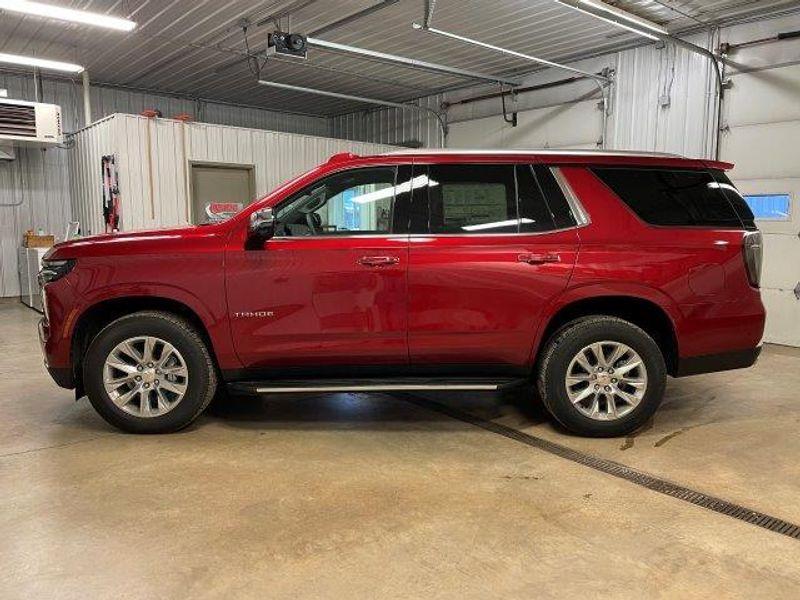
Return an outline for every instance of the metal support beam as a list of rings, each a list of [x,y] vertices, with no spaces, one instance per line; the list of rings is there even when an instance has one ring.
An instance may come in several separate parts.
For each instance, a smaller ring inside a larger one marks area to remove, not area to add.
[[[307,40],[308,46],[330,51],[356,55],[377,61],[403,65],[409,67],[460,77],[510,85],[515,87],[521,84],[519,80],[472,71],[386,53],[355,47],[310,37]]]
[[[426,28],[430,26],[432,22],[433,16],[436,6],[436,0],[425,0],[424,9],[424,25]]]
[[[83,93],[84,117],[84,125],[87,126],[92,123],[91,98],[90,97],[90,82],[88,70],[84,70],[82,73]]]
[[[530,61],[546,66],[560,69],[595,79],[607,82],[610,81],[607,77],[578,69],[531,55],[500,47],[463,36],[431,27],[427,27],[417,23],[411,23],[414,29],[463,42],[491,50],[507,55]]]
[[[34,87],[34,91],[35,101],[39,103],[43,102],[42,82],[40,69],[38,67],[34,67],[33,72]]]
[[[292,91],[311,94],[346,100],[383,106],[404,109],[409,109],[427,113],[434,116],[437,120],[442,132],[443,136],[447,136],[447,125],[445,120],[441,114],[435,110],[427,107],[414,104],[396,102],[352,95],[335,92],[264,80],[258,80],[259,84],[270,87]]]

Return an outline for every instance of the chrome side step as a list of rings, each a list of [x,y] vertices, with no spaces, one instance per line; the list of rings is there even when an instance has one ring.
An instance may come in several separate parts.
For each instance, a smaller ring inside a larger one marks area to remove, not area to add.
[[[271,386],[256,388],[255,392],[262,393],[288,393],[311,392],[372,392],[395,391],[452,390],[497,390],[500,386],[496,384],[474,385],[432,385],[395,384],[391,385],[336,386],[278,387]]]
[[[374,392],[409,391],[496,391],[509,386],[524,383],[522,379],[502,379],[470,378],[450,379],[408,378],[407,379],[313,380],[270,380],[229,383],[228,388],[233,392],[249,394],[310,393]]]

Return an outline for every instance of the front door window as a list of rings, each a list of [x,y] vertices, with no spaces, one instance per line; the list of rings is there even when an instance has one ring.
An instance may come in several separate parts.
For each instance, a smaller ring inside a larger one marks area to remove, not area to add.
[[[392,216],[396,191],[395,180],[395,168],[382,167],[353,170],[333,175],[315,183],[278,207],[276,215],[278,224],[277,237],[389,234],[392,228]]]

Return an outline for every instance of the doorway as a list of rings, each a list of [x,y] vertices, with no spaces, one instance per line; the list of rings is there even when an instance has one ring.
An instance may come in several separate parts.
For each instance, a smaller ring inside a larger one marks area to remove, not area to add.
[[[211,164],[203,163],[191,163],[192,224],[200,224],[208,221],[207,207],[213,204],[220,205],[231,205],[224,208],[226,212],[237,211],[251,203],[254,198],[254,165]]]

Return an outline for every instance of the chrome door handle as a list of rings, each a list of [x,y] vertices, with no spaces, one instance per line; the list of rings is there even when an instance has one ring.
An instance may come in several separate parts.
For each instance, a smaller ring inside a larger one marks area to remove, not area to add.
[[[532,265],[548,264],[557,263],[561,261],[560,255],[550,253],[544,254],[532,253],[518,254],[518,261]]]
[[[399,263],[400,261],[399,257],[393,256],[363,256],[356,261],[362,266],[375,267],[394,265]]]

